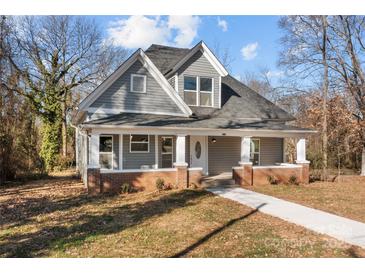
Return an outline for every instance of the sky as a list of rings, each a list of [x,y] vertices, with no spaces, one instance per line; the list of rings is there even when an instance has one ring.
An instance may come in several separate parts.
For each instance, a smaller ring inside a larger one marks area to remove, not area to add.
[[[280,17],[276,16],[139,16],[135,15],[133,16],[94,16],[94,18],[104,33],[106,39],[112,41],[115,45],[124,47],[133,50],[139,48],[147,49],[151,43],[182,47],[192,47],[202,39],[212,50],[219,42],[219,46],[222,50],[227,48],[233,60],[230,66],[230,74],[236,77],[243,75],[248,72],[258,72],[264,68],[269,71],[269,76],[274,81],[282,75],[282,71],[277,67],[277,63],[279,51],[279,45],[278,41],[282,35],[277,23]]]

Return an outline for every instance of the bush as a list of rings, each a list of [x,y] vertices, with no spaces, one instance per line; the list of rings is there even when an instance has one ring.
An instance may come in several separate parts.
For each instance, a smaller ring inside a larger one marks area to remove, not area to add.
[[[163,179],[159,178],[156,180],[156,188],[160,191],[164,190],[165,187],[165,183]]]
[[[298,179],[295,175],[291,175],[289,178],[288,183],[292,185],[299,185]]]
[[[130,193],[132,189],[131,188],[130,184],[126,183],[123,183],[121,186],[121,192],[124,193]]]
[[[267,176],[267,178],[268,182],[272,185],[276,185],[280,182],[279,181],[275,176],[268,175],[270,176]]]

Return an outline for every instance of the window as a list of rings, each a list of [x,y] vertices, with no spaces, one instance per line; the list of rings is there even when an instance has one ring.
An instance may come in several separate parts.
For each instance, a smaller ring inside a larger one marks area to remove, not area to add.
[[[213,106],[213,78],[201,77],[184,76],[184,100],[188,105],[193,106]]]
[[[162,137],[161,149],[162,167],[163,168],[171,168],[173,164],[173,138],[171,137]]]
[[[184,98],[185,102],[189,105],[194,106],[198,105],[197,100],[197,79],[196,77],[184,76]]]
[[[145,93],[146,91],[146,77],[147,76],[143,75],[132,74],[131,77],[131,92],[140,93]]]
[[[252,165],[260,165],[260,140],[258,139],[251,139],[250,157],[250,161],[254,164]]]
[[[111,136],[100,136],[99,139],[99,163],[101,168],[104,169],[112,169],[113,157],[113,137]]]
[[[130,135],[130,152],[133,153],[142,153],[149,152],[149,135]]]
[[[212,78],[208,78],[200,77],[200,105],[203,106],[212,106],[212,98],[213,82]]]

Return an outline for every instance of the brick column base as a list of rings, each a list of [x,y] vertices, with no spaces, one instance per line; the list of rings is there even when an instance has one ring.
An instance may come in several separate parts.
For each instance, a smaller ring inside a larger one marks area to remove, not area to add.
[[[102,188],[100,182],[100,168],[88,168],[87,171],[87,186],[88,194],[93,195],[99,194],[102,192]]]
[[[301,165],[301,175],[300,182],[303,183],[308,184],[309,182],[309,163],[296,163],[300,165]]]
[[[175,165],[176,169],[177,169],[176,174],[176,186],[181,189],[188,188],[188,166],[184,164],[178,164],[180,165]]]
[[[240,166],[238,167],[234,167],[232,171],[233,171],[233,179],[234,179],[236,184],[243,185],[252,185],[253,183],[253,174],[252,163],[243,163],[239,162]]]

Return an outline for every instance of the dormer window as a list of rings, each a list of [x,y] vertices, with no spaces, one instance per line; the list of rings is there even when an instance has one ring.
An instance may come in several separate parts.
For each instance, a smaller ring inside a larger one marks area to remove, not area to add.
[[[213,106],[213,78],[203,77],[195,76],[197,77],[189,76],[184,76],[184,100],[188,105],[193,106],[204,106],[209,107]]]
[[[131,84],[130,91],[136,93],[146,93],[146,75],[132,74],[131,75]]]

